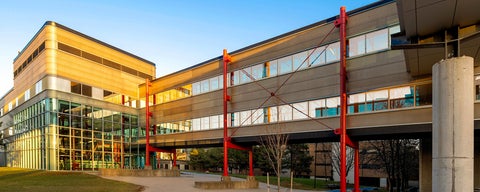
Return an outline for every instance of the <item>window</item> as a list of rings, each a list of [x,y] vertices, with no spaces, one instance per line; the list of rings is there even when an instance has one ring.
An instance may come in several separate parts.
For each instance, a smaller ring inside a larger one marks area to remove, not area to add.
[[[13,108],[12,102],[11,101],[8,105],[8,111],[11,111]]]
[[[312,49],[313,53],[310,56],[309,63],[310,61],[310,66],[314,66],[318,65],[325,64],[325,46],[321,46],[323,47],[319,47],[313,50]]]
[[[240,114],[239,112],[235,112],[231,114],[231,119],[232,125],[233,127],[237,127],[240,126]]]
[[[252,110],[252,124],[260,124],[264,122],[264,109],[262,108],[260,109]]]
[[[210,129],[210,118],[208,117],[204,117],[202,118],[201,119],[201,130],[206,130]]]
[[[204,93],[209,92],[210,88],[209,80],[204,80],[202,81],[201,82],[201,93]]]
[[[363,36],[360,36],[349,39],[349,50],[348,54],[350,58],[351,57],[359,55],[365,54],[365,35],[361,35]]]
[[[196,82],[192,84],[192,93],[193,95],[197,95],[200,94],[201,89],[200,88],[200,82]]]
[[[92,95],[92,87],[87,85],[83,85],[82,83],[82,95],[91,97]]]
[[[192,122],[192,130],[195,131],[201,130],[201,119],[199,118],[195,118],[197,119],[193,119]]]
[[[282,58],[278,59],[279,73],[280,74],[284,74],[292,72],[292,57],[290,56],[289,56]]]
[[[333,98],[327,98],[326,101],[326,106],[322,111],[322,116],[326,116],[324,117],[331,116],[337,116],[339,113],[340,99],[339,97],[335,97]]]
[[[255,80],[259,80],[263,78],[264,76],[264,68],[263,64],[258,64],[260,65],[256,65],[252,67],[252,73],[251,71],[252,76]]]
[[[267,68],[266,73],[266,77],[273,77],[278,75],[278,64],[277,60],[272,60],[274,61],[270,61],[266,63]]]
[[[251,75],[251,67],[246,67],[248,68],[245,68],[241,70],[239,70],[240,76],[240,84],[251,82],[251,78],[248,76]]]
[[[38,81],[35,85],[35,87],[36,93],[34,94],[37,94],[41,92],[43,88],[42,87],[42,80]]]
[[[219,83],[218,89],[223,89],[223,75],[221,75],[217,77],[218,79],[218,85]],[[228,78],[227,80],[228,83]],[[226,76],[228,77],[228,75]]]
[[[278,106],[278,111],[280,115],[279,116],[279,121],[287,121],[292,120],[292,107],[289,105],[280,105],[282,106]]]
[[[389,33],[390,35],[395,34],[400,32],[400,26],[398,25],[394,26],[389,28]]]
[[[423,85],[419,85],[415,86],[415,95],[416,93],[415,100],[416,106],[431,105],[432,103],[432,84],[425,84]]]
[[[368,92],[367,95],[366,100],[367,98],[367,107],[366,111],[372,111],[384,110],[388,109],[388,101],[387,103],[388,97],[388,90],[382,90],[378,91]]]
[[[209,80],[210,82],[210,89],[211,91],[219,89],[219,77],[217,76],[218,77],[214,77]]]
[[[304,102],[300,103],[297,103],[293,104],[293,120],[301,119],[305,119],[308,118],[308,102]]]
[[[78,94],[81,94],[81,84],[76,82],[73,82],[72,80],[70,87],[71,87],[71,91],[70,92]]]
[[[391,109],[400,108],[410,107],[414,106],[414,98],[413,91],[414,87],[406,86],[407,87],[403,87],[391,89],[389,91],[390,107]]]
[[[347,112],[350,113],[366,112],[365,97],[365,93],[361,93],[359,94],[354,94],[349,96],[348,101],[348,105]]]
[[[320,100],[309,101],[309,116],[319,118],[317,117],[322,117],[321,110],[321,109],[325,107],[325,100],[322,99]]]
[[[270,107],[268,108],[269,112],[269,117],[270,123],[275,122],[277,122],[280,117],[279,118],[278,107],[276,106],[272,106],[274,107]]]
[[[480,76],[476,75],[475,75],[474,79],[475,79],[474,83],[475,85],[475,100],[480,100]]]
[[[375,51],[386,49],[388,48],[389,42],[388,33],[388,29],[384,29],[384,30],[377,31],[370,33],[366,34],[366,52],[369,53]]]
[[[233,85],[237,85],[240,84],[240,74],[239,70],[235,71],[233,73]]]
[[[292,56],[293,60],[293,71],[297,70],[305,69],[308,65],[308,60],[306,60],[308,51],[304,51],[296,54]]]
[[[185,120],[183,126],[184,124],[184,130],[187,132],[192,130],[192,124],[190,120]]]
[[[190,84],[183,86],[180,88],[182,92],[183,92],[185,97],[191,96],[192,94],[192,85]]]
[[[248,111],[244,111],[240,112],[240,126],[242,126],[251,125],[252,121],[251,112],[249,109]]]
[[[340,43],[338,42],[336,43],[335,43],[328,45],[326,52],[326,63],[337,61],[340,59]]]
[[[29,98],[30,100],[30,89],[29,89],[25,91],[24,98],[26,102]]]
[[[219,116],[211,116],[209,117],[210,119],[209,118],[210,125],[210,129],[215,129],[220,128],[219,123]]]

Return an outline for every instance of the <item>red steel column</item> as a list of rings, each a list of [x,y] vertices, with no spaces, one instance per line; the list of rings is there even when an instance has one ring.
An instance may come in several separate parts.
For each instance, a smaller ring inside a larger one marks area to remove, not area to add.
[[[224,49],[223,52],[223,117],[224,137],[223,145],[224,149],[224,161],[223,172],[223,176],[228,176],[228,147],[229,139],[228,134],[227,113],[227,105],[230,98],[227,91],[227,65],[230,61],[231,63],[231,58],[228,54],[226,49]]]
[[[360,192],[359,172],[359,145],[357,145],[357,147],[353,150],[355,150],[354,157],[354,192]]]
[[[149,108],[149,88],[151,85],[149,80],[147,77],[145,86],[146,98],[146,136],[146,162],[145,166],[147,167],[151,166],[150,164],[150,160],[149,156],[150,152],[149,147],[149,138],[150,122],[150,118],[151,114]]]
[[[341,133],[340,144],[340,157],[341,161],[340,172],[340,192],[346,192],[346,142],[347,137],[346,130],[346,113],[347,105],[346,107],[347,102],[346,91],[346,17],[345,8],[343,5],[340,9],[340,14],[339,19],[335,23],[340,29],[340,106],[341,110],[340,117],[340,129]]]
[[[254,176],[253,169],[253,147],[252,149],[248,151],[249,155],[249,176]]]
[[[177,158],[177,154],[176,149],[173,149],[173,165],[172,170],[174,166],[175,168],[177,165],[177,161],[176,163]]]

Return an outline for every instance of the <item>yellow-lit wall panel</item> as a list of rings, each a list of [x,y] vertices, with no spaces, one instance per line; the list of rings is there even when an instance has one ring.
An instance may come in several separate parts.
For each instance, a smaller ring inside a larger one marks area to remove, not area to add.
[[[140,78],[112,68],[107,67],[85,59],[60,51],[58,51],[56,60],[57,64],[57,75],[81,83],[111,91],[135,97],[137,96],[137,85],[145,81]]]
[[[57,41],[87,52],[104,58],[118,63],[120,64],[152,76],[155,77],[155,67],[152,65],[130,56],[108,47],[87,39],[81,36],[79,36],[63,29],[59,28],[57,31]]]

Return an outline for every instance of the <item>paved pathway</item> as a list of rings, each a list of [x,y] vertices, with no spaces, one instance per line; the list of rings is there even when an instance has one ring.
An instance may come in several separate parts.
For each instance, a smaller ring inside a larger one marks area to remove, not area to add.
[[[127,182],[139,185],[145,186],[144,192],[190,192],[201,191],[216,192],[220,191],[243,192],[263,192],[267,191],[267,185],[261,182],[258,189],[242,189],[208,190],[203,190],[194,188],[194,181],[220,181],[220,176],[218,175],[207,174],[193,173],[189,173],[183,174],[179,177],[138,177],[116,176],[106,176],[102,178]],[[270,191],[272,192],[276,192],[276,186],[271,186]],[[289,192],[291,189],[282,188],[280,192]],[[294,188],[293,192],[308,192],[305,190],[295,190]],[[232,180],[243,180],[243,179],[232,177]]]

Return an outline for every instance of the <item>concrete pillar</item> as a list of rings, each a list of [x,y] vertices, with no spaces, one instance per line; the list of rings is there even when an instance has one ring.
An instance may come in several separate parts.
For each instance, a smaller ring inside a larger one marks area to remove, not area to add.
[[[474,139],[473,122],[474,99],[473,58],[464,56],[441,61],[433,66],[432,76],[433,80],[433,103],[432,110],[433,116],[432,121],[433,125],[432,134],[432,190],[436,192],[462,192],[473,191],[474,164],[473,163],[473,143]]]
[[[432,140],[430,139],[422,139],[420,144],[419,159],[419,191],[424,192],[432,192]]]

